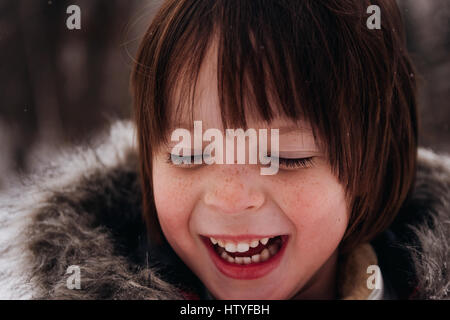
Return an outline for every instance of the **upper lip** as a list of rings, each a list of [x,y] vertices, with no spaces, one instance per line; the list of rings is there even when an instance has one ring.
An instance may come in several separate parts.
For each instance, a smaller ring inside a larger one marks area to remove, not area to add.
[[[214,235],[209,234],[207,235],[202,235],[202,236],[210,238],[239,242],[237,241],[250,241],[255,239],[272,238],[283,235],[284,234],[273,234],[267,235],[255,234],[235,235],[216,234]]]

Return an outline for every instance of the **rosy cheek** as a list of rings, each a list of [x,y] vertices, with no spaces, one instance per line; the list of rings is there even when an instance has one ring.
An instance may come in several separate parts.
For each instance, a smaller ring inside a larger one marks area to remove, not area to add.
[[[190,193],[189,191],[192,184],[189,180],[177,178],[167,174],[162,169],[161,171],[153,176],[154,197],[159,219],[163,228],[172,233],[175,229],[182,233],[188,231],[187,226],[187,222],[189,218],[189,214],[192,210],[192,199],[190,199]]]
[[[314,241],[314,238],[339,236],[343,229],[345,229],[347,221],[347,207],[345,202],[343,189],[333,176],[318,174],[312,174],[303,179],[292,177],[277,189],[280,201],[278,202],[284,212],[294,224],[298,234],[301,237],[309,237],[308,241]]]

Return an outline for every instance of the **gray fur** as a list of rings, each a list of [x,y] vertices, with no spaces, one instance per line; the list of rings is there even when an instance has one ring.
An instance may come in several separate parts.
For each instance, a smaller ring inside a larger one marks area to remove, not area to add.
[[[168,248],[153,251],[145,242],[145,230],[140,214],[141,197],[138,176],[134,128],[130,122],[114,124],[108,137],[92,148],[73,150],[57,160],[54,164],[0,199],[0,298],[67,299],[183,299],[180,288],[198,290],[196,279]],[[416,187],[410,203],[419,205],[413,207],[431,217],[426,223],[410,226],[419,241],[419,246],[407,246],[413,259],[419,290],[416,297],[426,299],[449,299],[450,279],[449,265],[450,261],[450,158],[422,149],[419,153],[419,165]],[[67,267],[77,264],[81,269],[81,290],[71,290],[67,288]]]
[[[436,155],[429,151],[421,150],[420,157],[419,167],[416,180],[414,197],[413,201],[421,204],[418,207],[422,214],[430,217],[429,220],[417,226],[411,226],[411,228],[418,238],[420,244],[419,248],[409,247],[413,259],[416,274],[418,291],[416,298],[421,299],[450,299],[450,169],[450,158]]]

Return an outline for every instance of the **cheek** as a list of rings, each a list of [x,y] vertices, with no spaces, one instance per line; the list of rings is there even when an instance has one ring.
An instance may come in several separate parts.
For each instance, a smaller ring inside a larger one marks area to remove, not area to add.
[[[189,223],[190,215],[196,202],[195,191],[193,187],[192,179],[183,179],[172,174],[163,168],[155,168],[153,175],[153,189],[156,209],[157,209],[158,218],[164,233],[169,242],[185,239],[189,234]]]
[[[347,227],[349,211],[346,203],[344,190],[335,177],[329,173],[323,171],[314,173],[302,178],[291,177],[288,181],[281,185],[277,192],[281,200],[278,202],[282,207],[282,209],[295,226],[299,245],[305,248],[315,249],[336,247],[339,243]]]

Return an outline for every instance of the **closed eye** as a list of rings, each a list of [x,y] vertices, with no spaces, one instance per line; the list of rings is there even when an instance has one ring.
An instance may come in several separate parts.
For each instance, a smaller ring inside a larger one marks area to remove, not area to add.
[[[181,166],[192,166],[196,165],[195,160],[199,161],[197,160],[203,161],[203,155],[201,154],[195,154],[188,156],[182,156],[169,153],[168,152],[167,162],[174,165]],[[173,160],[178,160],[178,162],[177,162]]]
[[[283,167],[288,169],[309,168],[313,166],[314,166],[314,157],[309,157],[305,158],[279,158],[279,163],[280,167]]]
[[[305,158],[278,158],[280,167],[284,167],[286,169],[290,169],[309,168],[314,166],[314,157],[307,157]],[[201,154],[196,155],[196,154],[188,156],[181,156],[168,153],[167,163],[174,165],[188,167],[195,166],[195,160],[203,161],[203,155]],[[178,164],[173,162],[174,158],[179,160]]]

